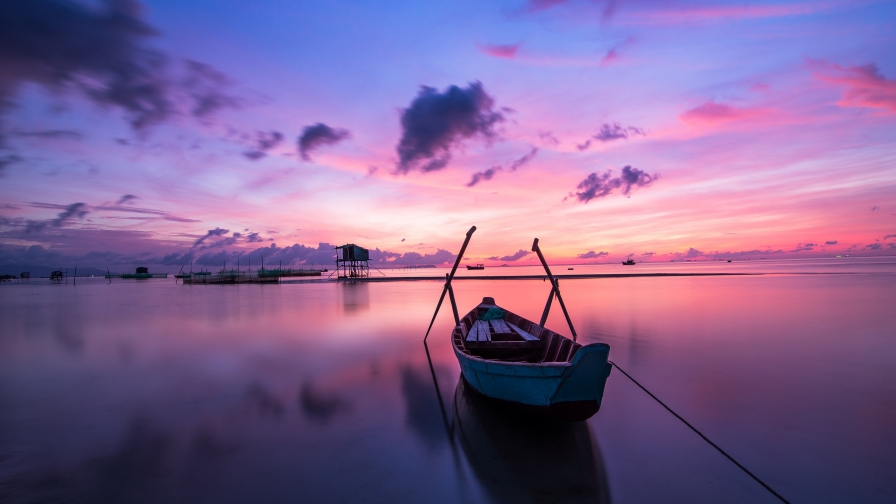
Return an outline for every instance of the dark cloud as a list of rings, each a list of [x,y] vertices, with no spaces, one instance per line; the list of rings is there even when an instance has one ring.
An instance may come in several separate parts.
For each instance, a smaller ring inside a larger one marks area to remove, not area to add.
[[[797,245],[795,249],[789,251],[789,252],[812,251],[817,245],[814,243],[809,243],[803,244],[801,243]]]
[[[597,253],[593,250],[591,250],[582,254],[578,254],[576,258],[583,259],[594,259],[608,256],[610,253],[603,251]]]
[[[538,148],[533,147],[530,152],[518,159],[514,161],[508,166],[508,170],[512,172],[516,171],[520,167],[526,164],[538,154]]]
[[[265,157],[267,152],[281,143],[283,139],[283,134],[277,131],[265,132],[259,130],[256,134],[255,142],[252,149],[243,153],[245,157],[251,160],[257,160]]]
[[[646,252],[641,255],[645,257],[650,257],[655,255],[655,252]]]
[[[207,234],[203,236],[196,240],[196,242],[192,245],[195,247],[203,243],[207,239],[213,237],[219,237],[224,235],[230,232],[229,230],[217,227],[212,230],[208,230]]]
[[[62,227],[74,219],[83,219],[89,212],[85,203],[74,203],[66,206],[47,204],[31,204],[34,206],[45,208],[61,208],[64,210],[59,213],[55,219],[44,221],[28,221],[24,230],[25,234],[29,234],[42,231],[49,226],[57,228]]]
[[[689,259],[694,258],[695,258],[706,255],[704,253],[692,247],[684,254],[684,257]]]
[[[134,195],[130,194],[124,194],[116,203],[116,205],[123,205],[128,203],[134,200],[138,199],[138,197]]]
[[[313,125],[305,127],[302,133],[297,140],[297,144],[299,152],[303,160],[310,161],[310,152],[322,146],[332,145],[351,137],[350,131],[344,129],[332,128],[322,123],[318,123]]]
[[[35,138],[56,139],[81,140],[83,136],[80,132],[72,130],[41,130],[37,131],[20,131],[12,132],[13,136],[26,138],[31,137]]]
[[[861,250],[867,250],[876,251],[881,250],[883,249],[883,245],[879,243],[873,243],[868,245],[867,245]]]
[[[396,149],[399,159],[395,169],[399,173],[405,173],[417,169],[424,172],[432,171],[444,168],[451,159],[451,149],[466,139],[481,137],[489,144],[496,135],[493,127],[504,119],[503,115],[494,109],[494,100],[485,91],[481,83],[477,81],[469,84],[466,89],[451,85],[443,94],[430,87],[422,86],[420,92],[407,109],[403,111],[401,116],[402,136]]]
[[[516,261],[524,257],[531,252],[523,249],[521,249],[513,254],[499,257],[497,256],[489,257],[488,260],[499,261]]]
[[[226,75],[206,64],[190,60],[185,60],[186,74],[182,82],[183,87],[192,99],[193,103],[191,110],[192,115],[200,119],[205,119],[212,115],[219,110],[225,108],[238,108],[242,102],[237,98],[223,92],[231,83]]]
[[[583,144],[577,144],[577,149],[581,151],[588,149],[592,144],[592,140],[596,140],[604,143],[616,140],[627,139],[633,135],[645,135],[644,129],[632,126],[623,127],[617,123],[610,124],[606,123],[601,126],[598,133],[594,135],[587,141]]]
[[[872,212],[875,211],[879,210],[880,207],[878,205],[874,205],[871,209]]]
[[[134,129],[139,131],[167,120],[179,111],[181,101],[192,102],[190,113],[198,117],[204,117],[222,107],[235,105],[235,100],[224,95],[222,89],[225,77],[203,64],[188,61],[185,66],[186,77],[181,83],[169,77],[170,57],[149,47],[148,40],[158,32],[143,20],[142,7],[136,0],[108,0],[88,3],[69,0],[40,0],[18,1],[7,0],[0,4],[0,101],[10,105],[13,94],[26,82],[35,83],[58,95],[68,91],[76,91],[99,105],[115,107],[124,111]]]
[[[6,170],[10,165],[23,161],[21,157],[16,155],[7,155],[9,156],[0,157],[0,177],[3,177]],[[2,100],[2,96],[0,96],[0,100]],[[1,131],[0,135],[2,135]]]
[[[825,245],[837,245],[838,243],[838,241],[836,240],[830,240],[825,242]]]
[[[552,133],[551,131],[544,131],[540,130],[538,133],[539,137],[544,145],[553,147],[558,145],[560,142]]]
[[[896,234],[888,234],[883,237],[884,240],[892,238],[896,238]]]
[[[658,178],[658,174],[651,175],[639,169],[626,166],[622,170],[620,177],[612,178],[609,170],[601,174],[593,173],[577,185],[578,191],[574,194],[578,201],[586,203],[596,198],[603,198],[615,191],[629,197],[633,188],[638,187],[645,187],[651,184]]]
[[[495,166],[487,170],[475,173],[472,177],[470,181],[465,185],[468,187],[473,187],[481,181],[487,180],[491,180],[495,174],[503,168],[499,166]]]
[[[503,171],[505,167],[499,166],[495,166],[484,171],[475,173],[471,179],[466,185],[468,187],[472,187],[484,180],[490,180],[499,171]],[[530,152],[520,158],[513,161],[507,165],[507,170],[513,172],[530,161],[538,152],[538,148],[533,147]]]

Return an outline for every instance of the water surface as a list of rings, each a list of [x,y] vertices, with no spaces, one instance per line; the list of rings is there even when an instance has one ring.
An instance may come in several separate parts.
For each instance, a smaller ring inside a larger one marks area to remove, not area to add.
[[[282,285],[180,286],[169,280],[93,282],[57,285],[36,281],[0,286],[0,502],[369,502],[404,501],[463,502],[695,502],[775,502],[774,498],[614,370],[609,378],[602,410],[585,424],[541,424],[507,414],[471,397],[463,388],[448,339],[452,320],[445,309],[428,339],[439,396],[421,340],[442,287],[439,282],[338,283],[324,282]],[[743,272],[768,272],[772,275],[724,277],[660,277],[563,280],[561,289],[582,342],[609,342],[612,359],[792,502],[892,502],[896,497],[896,379],[896,309],[896,263],[884,260],[638,265],[639,271],[710,271],[734,266]],[[455,289],[462,312],[487,294],[512,311],[538,319],[549,290],[541,280],[459,282]],[[568,335],[562,314],[555,308],[547,326]],[[574,270],[628,272],[630,267],[597,265]]]

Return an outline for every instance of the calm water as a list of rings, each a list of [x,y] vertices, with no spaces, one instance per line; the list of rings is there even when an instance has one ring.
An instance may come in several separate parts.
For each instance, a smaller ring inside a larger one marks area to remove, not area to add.
[[[0,286],[0,502],[696,502],[775,502],[774,498],[660,407],[615,369],[609,378],[602,410],[586,424],[539,424],[506,413],[464,391],[448,340],[451,322],[445,309],[434,327],[429,346],[445,413],[443,417],[422,339],[442,286],[438,281],[342,284],[331,282],[280,285],[182,286],[170,281],[79,281],[77,286],[32,282]],[[636,265],[642,271],[726,270],[776,273],[767,276],[636,278],[566,280],[560,285],[582,342],[604,341],[611,345],[611,358],[792,502],[894,502],[896,489],[896,260],[874,260]],[[487,294],[515,312],[537,319],[549,292],[544,281],[458,282],[458,302],[464,312]],[[621,265],[576,267],[575,272],[628,272]],[[568,334],[558,308],[547,325]],[[520,274],[527,268],[501,268]]]

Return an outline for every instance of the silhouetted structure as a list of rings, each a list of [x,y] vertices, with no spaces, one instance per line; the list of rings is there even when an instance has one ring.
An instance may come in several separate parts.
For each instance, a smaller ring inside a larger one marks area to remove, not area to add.
[[[336,259],[337,278],[365,278],[369,277],[369,250],[351,243],[334,248],[337,250]]]

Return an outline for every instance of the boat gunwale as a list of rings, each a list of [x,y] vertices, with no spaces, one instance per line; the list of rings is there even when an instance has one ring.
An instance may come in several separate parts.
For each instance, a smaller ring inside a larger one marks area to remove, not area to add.
[[[458,331],[462,341],[466,337],[460,325],[455,325],[451,334],[451,343],[457,357],[462,357],[468,360],[493,366],[510,366],[509,369],[521,367],[546,369],[544,368],[553,368],[560,372],[574,365],[573,362],[580,351],[587,346],[600,345],[609,346],[604,343],[594,343],[587,345],[581,344],[564,335],[537,324],[526,318],[519,315],[496,304],[492,305],[486,305],[481,303],[462,316],[461,320],[466,318],[481,307],[494,307],[499,308],[507,314],[511,314],[544,330],[549,331],[559,337],[568,340],[574,345],[579,345],[579,347],[574,355],[566,361],[560,362],[543,362],[509,361],[491,358],[484,358],[473,354],[465,347],[462,349],[458,347],[457,342],[454,336]]]

